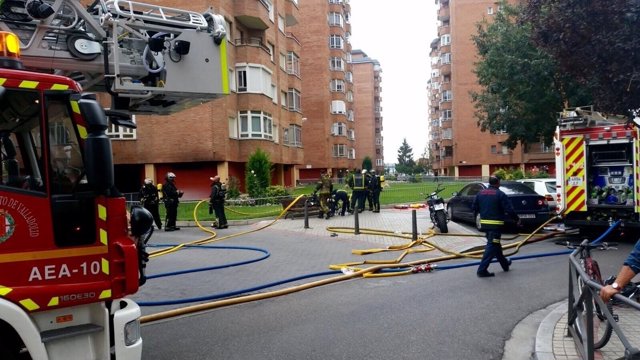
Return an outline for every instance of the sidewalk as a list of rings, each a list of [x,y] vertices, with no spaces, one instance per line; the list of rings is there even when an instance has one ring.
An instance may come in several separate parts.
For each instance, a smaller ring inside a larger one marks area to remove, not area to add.
[[[572,337],[567,336],[567,317],[568,305],[565,300],[555,308],[545,317],[540,325],[536,336],[535,355],[535,359],[540,360],[581,360],[575,347],[575,343]],[[635,346],[640,345],[640,312],[631,308],[617,307],[613,310],[619,316],[619,320],[618,324],[629,341]],[[605,347],[595,352],[595,359],[602,359],[609,360],[618,359],[624,356],[624,347],[614,332],[610,340]]]

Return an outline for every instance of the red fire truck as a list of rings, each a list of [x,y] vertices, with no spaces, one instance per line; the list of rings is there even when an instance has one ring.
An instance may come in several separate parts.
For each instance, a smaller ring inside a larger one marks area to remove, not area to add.
[[[133,127],[130,113],[168,114],[228,93],[224,21],[219,15],[197,13],[128,1],[98,1],[86,10],[75,0],[0,0],[0,161],[2,171],[0,181],[0,359],[140,359],[142,350],[138,305],[125,297],[134,293],[144,281],[145,245],[152,231],[150,215],[140,207],[133,207],[128,218],[126,202],[114,185],[111,144],[106,132],[110,124]],[[83,87],[112,94],[112,110],[105,110],[93,94],[83,93]]]
[[[579,228],[583,233],[592,234],[600,232],[617,220],[622,220],[621,230],[627,234],[637,234],[640,230],[640,138],[638,127],[633,125],[632,120],[629,116],[607,115],[596,111],[590,106],[567,109],[561,113],[555,135],[555,150],[557,174],[557,212],[564,212],[565,225]]]

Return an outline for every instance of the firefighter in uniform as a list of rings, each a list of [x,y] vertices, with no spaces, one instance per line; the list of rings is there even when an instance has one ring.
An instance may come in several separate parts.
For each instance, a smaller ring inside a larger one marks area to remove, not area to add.
[[[375,213],[380,213],[380,193],[382,189],[380,179],[373,168],[371,171],[371,178],[369,182],[369,190],[371,194],[373,209],[372,211]]]
[[[319,193],[319,200],[320,206],[319,219],[326,215],[326,219],[330,219],[331,213],[330,215],[329,199],[333,190],[333,186],[329,172],[324,172],[321,174],[321,178],[316,187],[315,193]]]
[[[177,211],[179,202],[179,198],[183,197],[183,192],[176,187],[175,182],[176,175],[172,172],[167,173],[165,182],[162,188],[163,198],[166,210],[166,216],[165,231],[169,231],[180,230],[180,228],[176,226]]]
[[[224,229],[228,228],[228,225],[224,208],[226,193],[226,187],[220,182],[220,177],[217,175],[209,179],[212,181],[211,188],[210,199],[209,203],[210,205],[210,213],[215,211],[215,216],[217,220],[213,227],[220,229]]]
[[[494,276],[494,273],[488,272],[488,268],[493,258],[496,257],[504,271],[508,271],[512,261],[503,256],[502,247],[500,242],[502,229],[504,225],[504,218],[506,214],[512,218],[520,225],[519,219],[513,208],[511,203],[506,194],[499,189],[500,185],[500,179],[495,176],[491,176],[489,180],[489,187],[479,192],[474,200],[472,207],[475,213],[480,213],[481,230],[485,232],[487,241],[483,256],[477,271],[477,277],[489,277]]]
[[[159,213],[159,200],[158,189],[153,183],[152,179],[148,178],[144,180],[144,183],[140,191],[140,201],[142,206],[149,211],[152,215],[157,228],[160,229],[162,228],[162,224]]]
[[[371,187],[371,183],[373,176],[374,175],[370,172],[373,170],[369,170],[365,175],[365,186],[366,192],[365,199],[367,204],[368,202],[368,208],[369,212],[374,210],[373,199],[373,193]]]
[[[366,195],[365,178],[367,170],[363,169],[361,172],[355,171],[352,179],[352,183],[350,186],[353,190],[351,200],[351,208],[353,212],[357,211],[361,212],[364,211],[364,203]]]
[[[332,216],[335,215],[338,209],[338,204],[340,201],[340,210],[339,215],[344,216],[347,211],[351,212],[349,206],[349,197],[347,191],[343,189],[337,189],[332,191],[332,195],[333,201],[331,205],[331,212]]]

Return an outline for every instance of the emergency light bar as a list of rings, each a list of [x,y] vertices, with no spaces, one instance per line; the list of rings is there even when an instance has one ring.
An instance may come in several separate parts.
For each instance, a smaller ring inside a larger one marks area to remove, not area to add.
[[[0,67],[5,68],[20,69],[25,68],[20,60],[20,42],[17,36],[13,33],[4,31],[0,31]]]

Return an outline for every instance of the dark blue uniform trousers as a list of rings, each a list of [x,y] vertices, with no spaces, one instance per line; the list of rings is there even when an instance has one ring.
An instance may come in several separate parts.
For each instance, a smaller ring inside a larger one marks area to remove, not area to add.
[[[487,244],[481,261],[477,271],[478,274],[482,273],[486,273],[489,266],[494,257],[497,258],[504,271],[508,270],[509,266],[509,262],[503,254],[501,245],[500,241],[501,235],[501,230],[487,230],[486,232]]]

